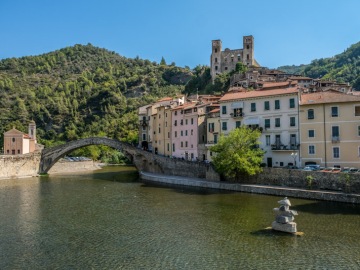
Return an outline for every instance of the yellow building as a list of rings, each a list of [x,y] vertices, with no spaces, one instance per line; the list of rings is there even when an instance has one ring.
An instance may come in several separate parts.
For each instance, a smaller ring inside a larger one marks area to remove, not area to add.
[[[212,161],[212,157],[213,153],[210,151],[210,147],[216,144],[217,144],[220,134],[220,109],[218,104],[217,107],[218,108],[214,108],[208,112],[207,117],[207,141],[205,147],[206,145],[207,151],[207,159],[208,161]]]
[[[300,151],[302,167],[309,164],[317,164],[324,167],[355,167],[360,168],[360,96],[346,94],[329,90],[331,91],[302,94],[300,100],[300,138],[301,144]]]
[[[31,121],[29,125],[29,134],[26,134],[14,128],[4,133],[4,154],[7,155],[12,155],[25,154],[33,152],[36,150],[36,125],[34,121]]]

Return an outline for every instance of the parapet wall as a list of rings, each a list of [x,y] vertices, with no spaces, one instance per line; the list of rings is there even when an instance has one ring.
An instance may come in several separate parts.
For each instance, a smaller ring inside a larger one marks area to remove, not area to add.
[[[24,177],[28,177],[37,176],[39,168],[41,153],[31,153],[23,155],[4,155],[0,156],[0,179],[19,178]]]

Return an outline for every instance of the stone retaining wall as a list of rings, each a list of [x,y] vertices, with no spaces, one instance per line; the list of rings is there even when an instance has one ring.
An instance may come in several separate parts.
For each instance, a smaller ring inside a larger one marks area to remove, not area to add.
[[[281,196],[286,196],[300,198],[331,201],[360,204],[360,195],[356,194],[350,194],[341,192],[308,190],[294,188],[259,185],[253,185],[234,183],[209,181],[200,179],[163,175],[144,172],[140,172],[140,177],[144,180],[160,183],[164,183],[168,184],[208,188],[244,192]]]
[[[19,155],[4,155],[0,156],[0,179],[18,178],[27,177],[37,176],[41,157],[41,153],[29,153],[31,154]]]

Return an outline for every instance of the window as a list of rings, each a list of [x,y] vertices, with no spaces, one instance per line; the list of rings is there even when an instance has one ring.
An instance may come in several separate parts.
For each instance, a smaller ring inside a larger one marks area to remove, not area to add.
[[[339,137],[339,126],[332,126],[332,137]]]
[[[170,151],[170,145],[171,144],[167,143],[167,151]]]
[[[185,125],[188,125],[188,119],[185,119]]]
[[[215,70],[218,70],[218,66],[215,66]]]
[[[275,100],[275,109],[280,109],[280,100]]]
[[[225,70],[228,70],[228,67],[225,67]]]
[[[142,134],[142,140],[145,141],[146,139],[146,134]]]
[[[20,154],[20,149],[19,150],[18,148],[17,153]]]
[[[331,116],[334,117],[338,117],[338,107],[331,107]]]
[[[238,61],[242,60],[241,59],[240,54],[238,54],[237,57]]]
[[[309,145],[308,149],[308,153],[312,155],[315,154],[315,146],[313,145]]]
[[[339,147],[333,147],[333,158],[340,158],[340,151]]]
[[[360,136],[360,126],[358,126],[358,136]]]
[[[177,131],[174,132],[174,137],[177,137]]]
[[[181,136],[183,136],[183,130],[181,130]]]
[[[270,119],[265,119],[265,124],[264,125],[265,129],[270,128],[271,124],[270,126]]]
[[[214,134],[214,144],[217,144],[218,140],[218,135],[216,134]]]
[[[183,120],[180,120],[180,125],[183,125],[184,124]]]
[[[193,135],[193,129],[191,129],[191,135]]]
[[[208,127],[209,125],[209,132],[214,132],[214,123],[209,123]]]
[[[295,108],[295,99],[293,98],[292,97],[289,101],[289,107],[291,108]]]
[[[280,118],[275,118],[275,127],[280,127]]]
[[[175,111],[174,113],[175,117],[177,115],[177,111]]]
[[[226,114],[227,113],[227,109],[226,106],[222,106],[222,114]]]
[[[217,48],[216,49],[215,47],[214,52],[217,53]]]
[[[170,132],[168,132],[168,138],[170,138]]]
[[[236,117],[242,117],[243,116],[242,109],[243,108],[235,108],[233,111],[233,116]]]
[[[308,119],[314,119],[314,110],[313,109],[309,109],[308,112]]]
[[[315,131],[313,130],[308,130],[308,137],[311,138],[315,137]]]
[[[185,136],[188,136],[188,130],[185,130]]]
[[[12,142],[15,142],[15,138],[12,138]]]
[[[193,118],[191,118],[191,125],[195,124],[194,123]]]
[[[165,122],[165,127],[167,127],[167,122]]]
[[[295,118],[296,117],[290,117],[290,126],[293,127],[296,125]]]
[[[264,110],[270,110],[270,102],[268,101],[264,101]]]
[[[222,122],[222,130],[227,130],[227,122]]]
[[[161,116],[159,113],[159,118],[160,120]]]
[[[185,147],[188,147],[188,141],[185,142]]]
[[[174,125],[175,126],[177,126],[177,120],[175,120]]]
[[[360,116],[360,106],[355,106],[355,116]]]
[[[175,144],[173,142],[172,147],[174,149],[172,149],[174,153],[175,149]]]
[[[249,60],[249,54],[247,54],[247,60]]]
[[[241,121],[236,121],[235,125],[236,123],[236,128],[240,128],[241,124]]]
[[[215,59],[215,63],[219,62],[218,61],[216,57]]]
[[[266,145],[269,146],[270,144],[270,139],[271,139],[270,135],[266,135]]]
[[[255,112],[256,110],[256,103],[251,103],[251,112]]]
[[[183,142],[181,142],[181,147],[183,147]]]
[[[161,133],[161,128],[159,127],[158,131],[159,129],[159,133]]]

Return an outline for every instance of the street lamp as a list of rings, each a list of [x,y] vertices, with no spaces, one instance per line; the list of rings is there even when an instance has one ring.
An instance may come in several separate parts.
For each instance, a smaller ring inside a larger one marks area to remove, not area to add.
[[[293,152],[292,151],[291,156],[294,160],[294,166],[296,166],[296,160],[298,153],[297,152]]]

